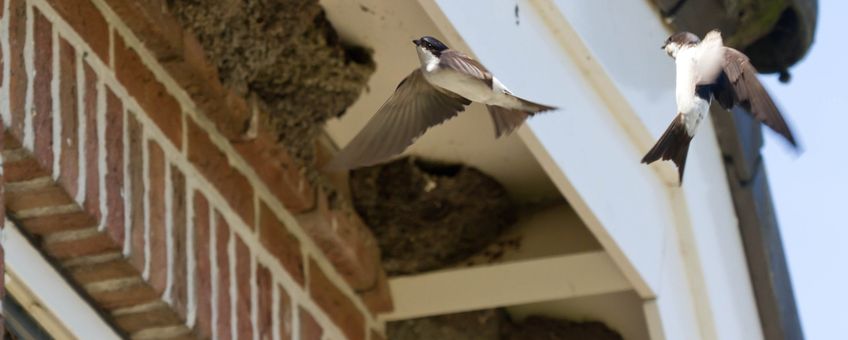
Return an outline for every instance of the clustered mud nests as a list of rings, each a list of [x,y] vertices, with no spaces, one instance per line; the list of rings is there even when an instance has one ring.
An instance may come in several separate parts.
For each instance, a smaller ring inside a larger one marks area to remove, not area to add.
[[[268,112],[282,143],[298,157],[307,161],[313,157],[312,143],[326,119],[339,115],[356,100],[375,68],[370,52],[363,48],[344,45],[327,19],[317,0],[167,0],[169,11],[176,16],[184,28],[196,35],[207,55],[217,66],[222,83],[246,97],[257,96]]]
[[[581,322],[537,316],[531,316],[520,322],[512,321],[503,309],[489,309],[478,311],[468,312],[393,322],[387,323],[387,339],[392,340],[414,340],[433,339],[456,340],[474,339],[481,340],[536,340],[540,339],[553,340],[622,340],[622,336],[599,322]]]
[[[351,173],[350,182],[351,191],[356,209],[374,233],[381,249],[383,267],[389,275],[409,274],[436,269],[454,264],[480,251],[495,240],[505,228],[513,224],[516,219],[514,207],[505,190],[498,182],[476,169],[460,165],[447,165],[404,158],[384,165],[356,170]]]

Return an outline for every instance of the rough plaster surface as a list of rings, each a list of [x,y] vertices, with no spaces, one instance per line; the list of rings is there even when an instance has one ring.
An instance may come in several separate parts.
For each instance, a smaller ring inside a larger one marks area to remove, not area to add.
[[[352,172],[350,180],[351,191],[356,209],[373,231],[381,248],[384,268],[389,275],[407,274],[431,270],[454,264],[478,252],[494,241],[504,229],[516,222],[515,208],[503,187],[493,179],[478,170],[460,165],[437,164],[405,158],[380,166],[360,169]]]
[[[247,98],[256,97],[271,119],[261,119],[274,125],[282,143],[300,158],[309,161],[313,155],[312,142],[327,118],[339,115],[356,100],[375,68],[369,52],[363,48],[344,45],[327,19],[317,0],[168,0],[169,9],[179,20],[184,28],[195,34],[203,46],[207,55],[217,66],[222,82]]]

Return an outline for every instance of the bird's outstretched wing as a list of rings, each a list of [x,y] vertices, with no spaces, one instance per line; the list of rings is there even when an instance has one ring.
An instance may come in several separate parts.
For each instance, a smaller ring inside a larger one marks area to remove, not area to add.
[[[481,63],[466,55],[461,52],[452,50],[444,50],[440,56],[440,66],[446,68],[465,74],[484,82],[491,88],[493,83],[493,76]]]
[[[453,117],[459,112],[463,111],[470,101],[457,95],[439,90],[427,82],[421,70],[417,68],[401,82],[392,96],[387,100],[359,133],[324,168],[331,171],[345,170],[377,164],[401,153],[428,129]]]
[[[784,137],[788,142],[797,147],[796,141],[789,127],[775,104],[756,76],[757,72],[747,56],[733,48],[725,47],[724,60],[722,66],[722,73],[716,81],[713,91],[715,97],[722,107],[729,110],[735,105],[739,105],[759,121]]]

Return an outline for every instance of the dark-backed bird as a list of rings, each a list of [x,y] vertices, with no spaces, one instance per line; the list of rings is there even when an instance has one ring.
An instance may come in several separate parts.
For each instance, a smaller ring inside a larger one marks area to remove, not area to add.
[[[776,105],[757,78],[757,72],[747,56],[737,50],[723,45],[721,34],[717,29],[707,33],[702,42],[695,34],[687,32],[676,33],[668,38],[662,47],[676,62],[676,89],[677,115],[664,133],[653,147],[642,159],[642,163],[649,164],[657,160],[672,160],[678,169],[680,184],[682,182],[689,145],[696,132],[697,128],[707,113],[713,98],[724,108],[728,110],[738,105],[758,120],[782,136],[793,146],[798,147],[795,138]]]
[[[428,129],[455,116],[473,101],[486,105],[494,125],[496,138],[507,135],[517,128],[530,116],[543,111],[554,110],[554,107],[535,103],[515,96],[479,62],[461,52],[450,49],[436,38],[426,36],[413,40],[421,65],[400,82],[395,91],[355,137],[324,168],[328,170],[344,170],[373,165],[383,162],[401,153]]]

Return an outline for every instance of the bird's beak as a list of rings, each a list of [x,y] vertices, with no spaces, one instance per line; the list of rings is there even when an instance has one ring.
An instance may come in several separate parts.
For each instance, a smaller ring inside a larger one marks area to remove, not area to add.
[[[664,50],[666,48],[667,44],[663,44],[661,47],[661,50]]]
[[[414,40],[411,41],[417,46],[421,45],[420,44],[420,43],[418,39]]]

